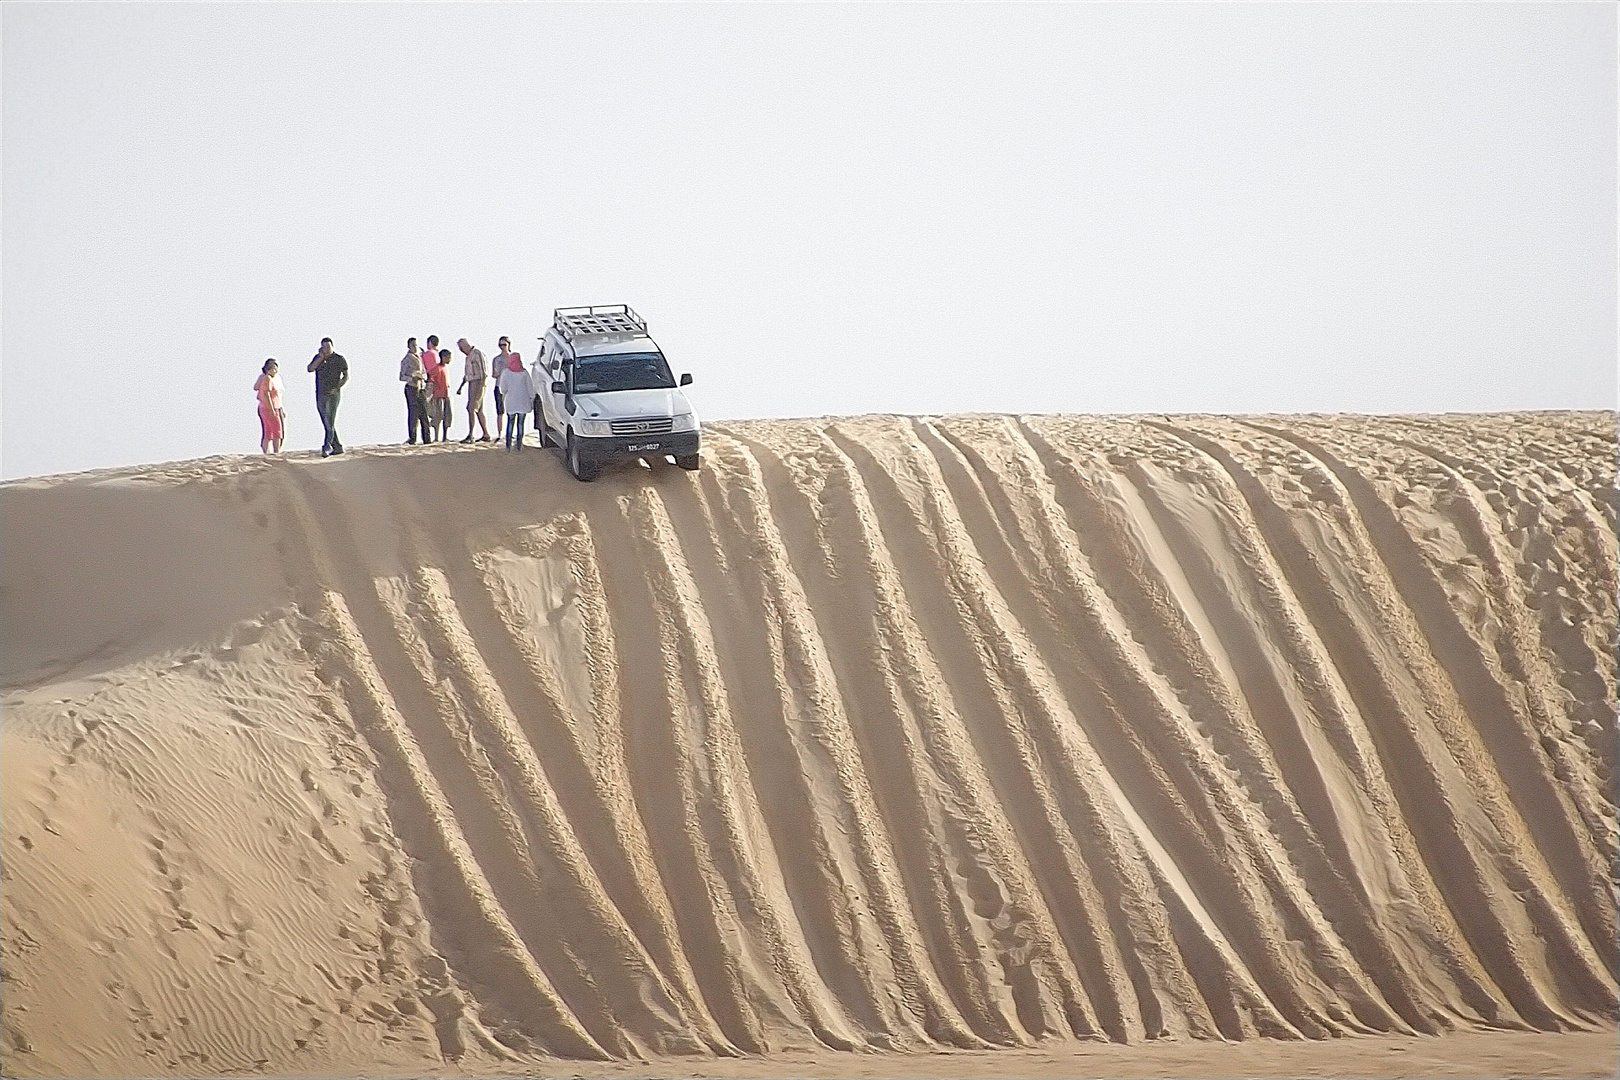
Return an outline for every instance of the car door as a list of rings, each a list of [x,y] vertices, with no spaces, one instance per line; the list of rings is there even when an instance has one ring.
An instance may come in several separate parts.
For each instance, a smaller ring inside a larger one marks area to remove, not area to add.
[[[555,378],[557,347],[549,338],[543,338],[534,371],[536,375],[535,390],[541,408],[541,422],[550,428],[557,429],[556,410],[550,390],[550,384]]]
[[[565,347],[554,351],[551,357],[554,367],[550,374],[551,381],[544,389],[544,398],[550,404],[554,427],[560,439],[566,434],[568,416],[571,412],[570,405],[573,358],[569,350]],[[560,384],[561,391],[553,391],[552,387]]]
[[[550,388],[552,381],[557,377],[555,373],[559,351],[559,345],[548,337],[542,340],[539,369],[544,379],[534,388],[541,401],[542,422],[555,431],[561,431],[559,411]]]

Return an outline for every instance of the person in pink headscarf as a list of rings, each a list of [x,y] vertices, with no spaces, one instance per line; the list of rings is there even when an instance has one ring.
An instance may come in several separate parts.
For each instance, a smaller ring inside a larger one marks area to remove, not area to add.
[[[261,423],[261,454],[280,453],[284,436],[285,415],[282,400],[282,385],[278,372],[278,362],[273,359],[267,359],[254,386],[258,399],[258,412]]]
[[[524,428],[528,410],[522,405],[532,401],[534,393],[532,377],[524,367],[518,354],[512,352],[508,357],[506,370],[500,374],[499,381],[502,396],[507,404],[505,444],[507,450],[521,450],[523,446]]]
[[[502,434],[503,426],[503,416],[505,409],[503,394],[499,378],[508,370],[512,354],[510,350],[510,339],[503,335],[498,342],[499,352],[492,362],[491,371],[496,418],[496,435]]]

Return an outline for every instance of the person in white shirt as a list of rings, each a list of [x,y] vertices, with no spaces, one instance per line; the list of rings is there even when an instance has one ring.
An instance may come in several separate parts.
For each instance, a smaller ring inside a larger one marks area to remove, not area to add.
[[[533,381],[517,354],[511,354],[508,364],[508,369],[500,375],[499,384],[502,396],[507,404],[505,444],[507,450],[521,450],[523,445],[524,426],[528,410],[523,406],[532,401],[534,394]]]
[[[482,434],[477,441],[482,442],[491,441],[485,417],[483,403],[485,386],[488,380],[488,366],[482,351],[472,345],[464,338],[460,338],[456,344],[465,357],[464,377],[457,391],[459,395],[465,387],[468,392],[467,406],[469,426],[468,435],[460,442],[469,443],[474,441],[473,430],[475,418]]]
[[[424,391],[426,384],[426,370],[418,351],[417,340],[412,337],[407,339],[407,351],[401,362],[399,379],[404,385],[404,394],[407,410],[407,444],[416,444],[419,429],[424,444],[432,442],[427,413],[427,403]]]

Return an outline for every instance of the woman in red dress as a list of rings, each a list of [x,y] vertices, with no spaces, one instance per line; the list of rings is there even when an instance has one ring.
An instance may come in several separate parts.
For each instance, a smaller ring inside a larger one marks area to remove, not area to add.
[[[278,362],[273,358],[266,361],[254,386],[258,399],[258,411],[261,424],[261,452],[267,454],[272,452],[279,453],[283,442],[285,416],[282,404],[282,384],[278,374]]]

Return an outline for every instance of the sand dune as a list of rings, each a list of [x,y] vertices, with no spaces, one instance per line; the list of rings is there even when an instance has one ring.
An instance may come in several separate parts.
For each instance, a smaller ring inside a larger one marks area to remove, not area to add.
[[[332,460],[229,458],[2,485],[4,1062],[7,1075],[302,1073],[459,1062],[468,1070],[557,1058],[1026,1046],[1051,1040],[1320,1039],[1344,1034],[1605,1028],[1616,1021],[1616,418],[1609,412],[1458,417],[896,417],[729,423],[708,428],[703,473],[629,467],[577,485],[550,455],[462,447],[370,449]]]

